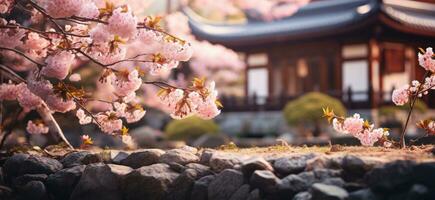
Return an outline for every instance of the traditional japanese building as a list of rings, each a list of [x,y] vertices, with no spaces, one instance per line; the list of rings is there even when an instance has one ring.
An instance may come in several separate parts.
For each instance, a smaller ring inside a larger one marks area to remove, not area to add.
[[[303,7],[293,16],[271,22],[249,20],[245,23],[235,24],[212,22],[200,16],[188,7],[183,11],[189,16],[191,29],[196,36],[214,43],[222,44],[239,52],[244,58],[248,66],[245,73],[245,98],[224,97],[225,110],[230,111],[267,110],[280,110],[288,100],[310,91],[320,91],[339,98],[350,108],[373,108],[390,102],[391,90],[416,79],[421,79],[425,71],[418,64],[417,53],[419,47],[435,46],[435,2],[427,1],[391,0],[325,0],[314,1]],[[435,96],[433,93],[424,99],[431,107],[435,107]]]

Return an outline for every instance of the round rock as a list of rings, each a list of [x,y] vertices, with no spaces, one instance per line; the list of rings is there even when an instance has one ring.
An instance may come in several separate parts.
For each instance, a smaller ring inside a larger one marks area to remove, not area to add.
[[[86,155],[90,154],[89,152],[85,151],[80,151],[78,152],[73,152],[68,154],[62,159],[60,161],[63,165],[66,168],[70,168],[75,166],[82,165],[81,161]]]
[[[86,167],[77,185],[73,191],[70,200],[88,200],[95,199],[116,200],[124,199],[123,198],[120,188],[121,180],[124,176],[132,171],[132,169],[128,167],[119,165],[98,163],[86,166]]]
[[[215,176],[213,175],[207,175],[209,176],[205,176],[196,181],[195,182],[193,186],[190,198],[192,200],[203,200],[208,198],[208,187],[211,182],[215,179]]]
[[[31,156],[23,162],[21,168],[20,166],[19,174],[51,174],[56,172],[62,169],[63,165],[58,161],[54,159],[45,157],[37,156]]]
[[[128,166],[134,169],[136,169],[142,167],[142,166],[146,166],[158,163],[161,156],[165,153],[163,150],[155,149],[148,149],[141,151],[135,152],[127,156],[125,159],[121,160],[120,164]]]
[[[169,150],[164,154],[160,157],[160,162],[165,163],[170,163],[174,162],[183,165],[190,163],[198,162],[199,161],[199,157],[192,153],[191,152],[180,149],[171,149],[173,150]]]
[[[208,199],[211,200],[223,200],[228,199],[242,186],[244,181],[243,174],[240,172],[236,170],[232,169],[226,169],[217,175],[215,179],[210,184],[208,188]]]
[[[250,177],[255,170],[262,170],[273,171],[273,168],[270,163],[265,160],[264,158],[260,157],[257,157],[249,159],[241,163],[241,170],[246,177]]]
[[[82,174],[86,166],[84,165],[81,165],[70,168],[63,169],[53,174],[52,174],[47,178],[46,185],[51,194],[57,199],[69,199],[69,198],[75,187],[79,181]]]
[[[151,200],[164,198],[168,189],[169,185],[177,178],[179,174],[171,170],[167,164],[162,164],[161,163],[142,167],[135,170],[128,174],[123,181],[122,187],[124,194],[124,198],[128,200],[140,200],[146,197],[146,198]]]
[[[339,187],[331,185],[328,185],[320,183],[316,183],[312,185],[311,190],[312,196],[312,200],[342,200],[346,199],[350,196],[349,195],[347,191]]]
[[[250,183],[253,187],[258,188],[263,191],[268,193],[272,193],[276,192],[277,188],[277,184],[278,184],[280,180],[270,171],[266,170],[256,170],[252,175],[250,181]]]

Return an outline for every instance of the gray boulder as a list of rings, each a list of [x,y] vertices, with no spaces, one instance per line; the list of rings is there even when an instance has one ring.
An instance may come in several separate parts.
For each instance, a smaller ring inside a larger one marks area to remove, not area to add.
[[[362,189],[353,192],[349,194],[349,200],[377,200],[384,199],[379,197],[369,189]]]
[[[45,185],[40,181],[30,181],[24,186],[17,190],[18,194],[18,199],[23,199],[42,200],[47,200],[49,199],[46,191]]]
[[[271,171],[265,170],[256,170],[252,175],[250,179],[250,183],[254,188],[258,188],[262,191],[266,192],[267,193],[275,193],[277,189],[277,186],[280,181]]]
[[[48,176],[45,174],[26,174],[17,177],[13,179],[12,183],[13,183],[14,188],[19,188],[25,186],[28,182],[33,181],[38,181],[45,182]]]
[[[101,155],[103,154],[91,154],[91,153],[86,155],[80,160],[81,162],[81,164],[87,165],[95,163],[99,163],[103,162],[103,158],[101,157],[105,154]]]
[[[79,181],[82,174],[86,166],[84,165],[81,165],[70,168],[63,169],[55,173],[50,175],[47,179],[46,184],[48,191],[53,195],[55,199],[69,199],[69,198],[75,187]]]
[[[4,176],[6,182],[10,182],[13,178],[19,175],[19,172],[20,168],[24,162],[26,160],[30,157],[29,156],[28,154],[23,154],[19,153],[21,154],[16,154],[8,158],[5,162],[2,168],[3,168]]]
[[[235,156],[218,153],[213,153],[213,154],[210,159],[209,164],[209,165],[213,171],[220,172],[226,169],[230,169],[234,168],[235,165],[240,164],[240,160],[235,157]]]
[[[204,176],[209,175],[213,173],[210,168],[210,167],[197,163],[190,163],[185,166],[189,169],[192,169],[196,171],[198,174],[198,176],[196,177],[200,178]]]
[[[152,164],[154,165],[145,166],[132,171],[131,173],[127,175],[123,181],[122,187],[124,194],[124,198],[128,200],[144,199],[148,199],[152,200],[157,199],[163,199],[167,192],[169,187],[179,175],[179,174],[171,170],[167,164]]]
[[[117,164],[121,164],[121,161],[127,158],[130,154],[127,153],[123,151],[115,152],[112,151],[111,154],[111,159],[112,163]]]
[[[208,187],[211,182],[215,179],[215,176],[213,175],[207,175],[209,176],[205,176],[194,182],[192,190],[190,197],[191,200],[203,200],[208,198]]]
[[[206,149],[201,152],[199,164],[200,163],[205,165],[209,165],[209,160],[210,162],[211,157],[215,151],[215,150],[210,149]]]
[[[312,198],[312,197],[311,193],[310,193],[306,191],[302,192],[300,192],[296,194],[293,198],[293,200],[311,200]]]
[[[96,164],[91,164],[86,167],[77,185],[73,191],[70,199],[73,200],[79,199],[82,200],[101,199],[110,200],[119,200],[123,198],[120,188],[122,178],[133,170],[128,167],[119,165],[98,163]]]
[[[270,163],[263,158],[261,157],[256,157],[254,158],[248,159],[241,163],[241,170],[246,177],[250,177],[255,170],[262,170],[273,171],[273,168]]]
[[[90,154],[89,152],[85,151],[81,151],[77,152],[73,152],[68,154],[62,159],[60,161],[65,168],[70,168],[75,166],[82,165],[81,161],[86,155]]]
[[[149,149],[145,150],[132,153],[122,160],[120,162],[121,165],[125,165],[135,169],[139,168],[143,166],[146,166],[158,163],[160,158],[165,152],[161,150],[157,149]]]
[[[49,157],[34,156],[32,155],[22,163],[21,168],[20,166],[19,174],[51,174],[56,172],[62,169],[63,165],[58,161],[56,159],[48,158]]]
[[[250,186],[247,184],[242,185],[231,197],[230,200],[246,200],[248,198],[250,191]]]
[[[183,150],[181,149],[171,149],[173,150],[169,150],[164,154],[160,157],[160,162],[168,164],[174,162],[183,165],[190,163],[199,162],[199,157],[192,153],[193,152]]]
[[[274,168],[279,174],[283,175],[294,174],[302,172],[306,168],[307,162],[307,160],[314,158],[316,156],[313,154],[307,154],[309,155],[305,155],[296,157],[284,157],[276,159],[274,163]]]
[[[194,183],[198,176],[198,172],[196,170],[192,169],[187,169],[176,178],[170,186],[169,186],[167,195],[165,199],[172,200],[180,200],[189,199],[192,188]]]
[[[312,196],[312,200],[342,200],[346,199],[350,196],[349,195],[347,191],[339,187],[331,185],[328,185],[320,183],[316,183],[312,185],[311,190]]]
[[[211,182],[208,188],[208,199],[211,200],[224,200],[228,199],[242,186],[244,181],[243,174],[240,172],[236,170],[232,169],[226,169],[217,175],[215,179]]]
[[[259,189],[253,189],[255,190],[251,191],[247,199],[248,200],[259,200],[263,199],[261,198]]]
[[[308,189],[312,181],[308,179],[304,179],[297,175],[291,174],[280,181],[277,186],[278,192],[281,196],[292,196],[299,192],[304,191]],[[312,180],[314,180],[314,174],[312,174]]]

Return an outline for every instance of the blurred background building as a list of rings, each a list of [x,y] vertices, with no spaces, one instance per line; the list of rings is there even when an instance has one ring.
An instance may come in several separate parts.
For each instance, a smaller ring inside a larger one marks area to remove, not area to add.
[[[391,95],[393,89],[422,77],[425,71],[418,65],[417,53],[419,48],[435,47],[435,2],[429,0],[227,0],[128,0],[138,16],[157,15],[166,16],[161,24],[168,32],[190,41],[195,52],[190,62],[180,64],[177,69],[149,80],[171,78],[171,84],[184,86],[194,77],[205,77],[209,80],[215,80],[224,107],[221,114],[213,121],[190,118],[178,121],[170,119],[156,96],[157,88],[144,86],[142,93],[147,112],[144,119],[137,123],[129,125],[130,132],[140,147],[168,147],[171,140],[183,141],[196,146],[216,146],[233,141],[240,146],[262,146],[276,143],[277,138],[293,144],[327,144],[332,137],[333,143],[358,144],[356,140],[343,139],[333,131],[322,117],[322,107],[332,107],[338,114],[349,115],[357,112],[377,126],[391,128],[391,136],[396,137],[401,130],[408,106],[392,106]],[[95,126],[79,126],[75,116],[56,115],[72,144],[79,145],[78,133],[90,134],[99,146],[122,146],[121,142],[108,135],[100,134]],[[413,126],[418,120],[434,116],[435,96],[433,92],[417,102],[408,135],[413,138],[423,133]],[[76,70],[86,79],[98,77],[98,71],[81,70],[79,65]],[[36,143],[46,144],[44,137],[22,134]],[[96,87],[91,79],[85,87]]]
[[[294,14],[277,19],[266,19],[259,17],[255,9],[243,9],[227,14],[217,14],[211,9],[202,8],[203,4],[197,4],[193,1],[182,10],[189,18],[189,24],[193,34],[198,38],[217,44],[221,44],[238,52],[247,66],[243,75],[243,95],[221,95],[224,106],[223,114],[217,119],[223,131],[230,134],[258,137],[294,131],[294,127],[289,127],[282,112],[288,102],[310,92],[320,92],[339,99],[351,113],[355,111],[362,113],[364,117],[388,126],[400,125],[400,117],[391,117],[391,94],[394,89],[415,80],[419,80],[424,74],[424,69],[418,66],[417,54],[419,47],[435,46],[435,1],[381,0],[321,0],[310,2],[296,10]],[[435,94],[433,93],[425,97],[421,103],[435,109]],[[389,121],[384,118],[399,118]]]

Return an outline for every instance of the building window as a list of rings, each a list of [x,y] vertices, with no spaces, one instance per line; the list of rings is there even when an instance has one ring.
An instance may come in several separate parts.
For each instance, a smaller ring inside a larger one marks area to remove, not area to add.
[[[257,95],[257,103],[259,104],[263,104],[265,103],[265,99],[268,95],[268,70],[265,68],[256,68],[254,69],[249,69],[248,72],[247,83],[247,88],[248,96]]]
[[[343,74],[342,78],[343,92],[347,92],[350,87],[353,92],[351,100],[361,101],[369,99],[367,94],[369,83],[368,68],[368,64],[367,60],[356,60],[352,61],[343,61]]]
[[[385,74],[397,73],[401,73],[405,71],[405,59],[404,50],[402,46],[400,45],[386,45],[385,47],[384,54],[385,70]]]

